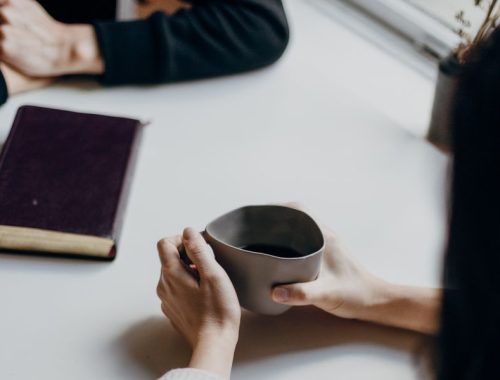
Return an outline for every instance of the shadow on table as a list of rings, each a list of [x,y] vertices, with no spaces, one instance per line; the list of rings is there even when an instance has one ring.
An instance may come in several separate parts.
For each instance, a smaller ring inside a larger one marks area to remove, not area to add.
[[[90,79],[85,76],[74,76],[70,77],[64,78],[59,78],[52,86],[63,88],[69,88],[77,90],[84,92],[87,92],[99,90],[103,88],[101,84],[100,85],[98,81]]]
[[[87,76],[83,75],[84,76],[75,76],[59,78],[52,86],[57,88],[70,89],[84,93],[90,93],[103,90],[113,88],[108,86],[104,86],[97,81],[92,79]],[[137,84],[132,86],[135,88],[152,88],[161,86],[161,84]]]
[[[30,252],[7,250],[0,250],[0,265],[5,266],[9,265],[10,268],[27,272],[35,270],[38,272],[42,271],[53,273],[71,273],[76,274],[80,273],[99,272],[107,269],[110,262],[109,260],[99,259],[87,257],[82,257],[74,255],[54,254],[42,252]]]
[[[316,309],[307,307],[294,309],[280,316],[272,317],[261,316],[250,313],[244,313],[241,325],[240,337],[235,357],[235,364],[243,364],[262,359],[266,359],[288,353],[312,351],[327,347],[360,345],[351,349],[357,352],[376,352],[377,347],[385,348],[384,356],[396,351],[412,354],[422,345],[424,338],[420,335],[406,331],[355,321],[343,320],[329,315]],[[145,320],[134,325],[120,337],[119,345],[125,350],[128,357],[154,377],[158,377],[171,369],[186,366],[190,357],[190,349],[184,340],[166,319],[157,317]]]

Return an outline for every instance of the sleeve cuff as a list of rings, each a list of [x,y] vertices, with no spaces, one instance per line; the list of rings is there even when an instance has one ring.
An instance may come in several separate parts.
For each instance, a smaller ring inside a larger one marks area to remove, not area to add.
[[[0,105],[4,104],[7,101],[8,97],[8,90],[6,82],[2,72],[0,69]]]
[[[184,368],[180,369],[175,369],[168,372],[158,380],[226,380],[220,376],[210,372],[198,369],[190,368]]]
[[[158,66],[162,64],[164,60],[161,56],[162,49],[155,45],[159,43],[155,37],[155,30],[161,22],[164,15],[158,11],[146,20],[99,22],[95,22],[94,26],[100,48],[105,64],[105,72],[99,79],[103,84],[113,85],[137,83],[151,84],[158,81]]]

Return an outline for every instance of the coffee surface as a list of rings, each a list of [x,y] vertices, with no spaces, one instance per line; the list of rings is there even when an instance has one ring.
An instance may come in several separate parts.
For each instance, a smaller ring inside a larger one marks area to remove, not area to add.
[[[262,244],[251,244],[245,246],[239,247],[242,249],[255,252],[263,253],[279,257],[288,258],[293,258],[305,256],[303,254],[295,250],[288,247],[274,245]]]

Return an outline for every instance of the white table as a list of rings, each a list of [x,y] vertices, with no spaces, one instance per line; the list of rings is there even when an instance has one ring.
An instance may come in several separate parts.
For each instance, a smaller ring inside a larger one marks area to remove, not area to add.
[[[235,77],[167,86],[102,89],[97,86],[65,83],[11,99],[0,111],[0,141],[4,140],[18,105],[30,103],[71,109],[137,117],[153,121],[145,132],[117,258],[112,264],[47,258],[0,255],[0,379],[153,379],[169,368],[185,365],[188,354],[187,347],[162,316],[155,292],[159,266],[154,243],[161,237],[177,233],[188,224],[200,229],[217,215],[240,205],[299,200],[308,206],[313,213],[335,229],[357,258],[375,273],[390,280],[413,284],[438,285],[444,231],[444,189],[447,159],[410,130],[424,131],[432,98],[432,83],[322,14],[311,0],[289,0],[287,4],[293,33],[289,49],[281,62],[266,70]],[[307,309],[299,309],[274,318],[245,314],[233,375],[233,379],[416,379],[412,355],[421,338],[407,332],[350,321],[344,321]]]

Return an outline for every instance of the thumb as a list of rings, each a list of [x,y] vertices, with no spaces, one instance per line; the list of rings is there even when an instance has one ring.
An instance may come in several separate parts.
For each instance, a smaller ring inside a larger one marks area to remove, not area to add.
[[[316,285],[316,281],[312,281],[314,282],[301,283],[286,285],[281,285],[273,288],[272,294],[272,298],[275,302],[290,305],[301,306],[314,304],[318,298],[318,289]]]

